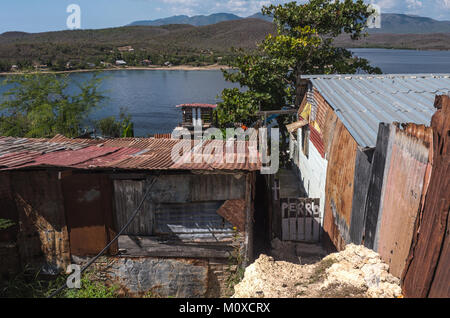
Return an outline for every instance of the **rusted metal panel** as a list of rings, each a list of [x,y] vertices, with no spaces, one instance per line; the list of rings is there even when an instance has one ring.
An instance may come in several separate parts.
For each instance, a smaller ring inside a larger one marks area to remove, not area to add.
[[[377,250],[381,257],[390,267],[390,272],[395,276],[400,277],[404,269],[411,245],[416,218],[420,209],[421,198],[426,171],[428,162],[429,150],[426,144],[421,140],[396,127],[394,139],[392,146],[390,161],[387,163],[388,171],[386,178],[384,193],[384,197],[382,201],[381,216],[379,227]],[[427,134],[431,136],[431,129],[427,129]]]
[[[357,146],[356,142],[341,122],[338,121],[335,128],[329,157],[325,190],[325,205],[324,228],[325,239],[329,238],[335,247],[339,250],[343,249],[350,240],[349,234],[351,218],[355,166]]]
[[[245,216],[246,208],[244,199],[227,200],[217,211],[217,214],[224,218],[227,221],[233,225],[238,231],[243,232],[245,231],[245,222],[246,218]]]
[[[450,184],[450,97],[442,96],[436,98],[435,106],[438,110],[432,119],[433,137],[433,154],[432,173],[422,213],[416,224],[416,229],[406,268],[403,275],[402,286],[404,293],[407,297],[450,297],[450,275],[449,238]]]
[[[234,159],[230,162],[226,156],[228,146],[227,142],[218,140],[207,140],[198,145],[191,140],[143,138],[134,138],[112,139],[94,145],[87,143],[81,143],[60,137],[56,138],[61,143],[22,138],[0,138],[0,170],[17,169],[36,167],[61,167],[83,169],[97,169],[156,170],[234,170],[257,171],[262,167],[257,149],[248,142],[242,141],[235,141],[233,145],[234,153],[230,156]],[[173,160],[172,155],[172,149],[176,147],[187,150],[180,158]]]
[[[101,251],[113,237],[115,231],[114,230],[112,215],[112,187],[111,180],[106,176],[95,174],[75,174],[62,179],[62,186],[64,197],[64,203],[70,239],[70,249],[72,254],[78,256],[94,255]],[[113,244],[109,252],[113,254],[117,251],[117,244]]]
[[[173,136],[172,135],[171,133],[158,133],[160,134],[155,134],[153,137],[156,139],[169,139]]]
[[[11,172],[11,183],[14,196],[19,217],[19,224],[18,243],[20,256],[22,264],[37,265],[45,264],[48,270],[65,269],[70,262],[69,238],[66,224],[63,198],[57,173],[51,172],[35,171],[33,172]]]
[[[310,126],[310,139],[311,141],[322,157],[323,158],[325,158],[325,152],[323,140],[320,133],[312,126]]]

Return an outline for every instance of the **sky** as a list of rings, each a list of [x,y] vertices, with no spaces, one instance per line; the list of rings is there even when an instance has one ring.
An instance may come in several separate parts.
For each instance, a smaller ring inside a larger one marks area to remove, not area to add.
[[[0,33],[8,31],[41,32],[63,30],[67,29],[66,20],[71,13],[67,13],[67,7],[71,4],[77,4],[81,9],[81,29],[93,29],[122,26],[137,20],[150,20],[183,14],[191,16],[203,14],[205,15],[222,12],[233,13],[240,16],[248,16],[260,11],[262,5],[286,3],[290,0],[38,0],[0,0]],[[439,20],[450,20],[450,0],[364,0],[368,3],[372,2],[380,6],[383,13],[400,13],[411,14],[429,17]],[[307,1],[296,1],[302,3]]]

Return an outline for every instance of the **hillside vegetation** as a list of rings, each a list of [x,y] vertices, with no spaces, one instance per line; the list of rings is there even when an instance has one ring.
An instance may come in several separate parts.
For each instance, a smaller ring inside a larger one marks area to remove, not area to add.
[[[143,60],[150,60],[151,64],[162,65],[167,62],[173,65],[183,64],[197,66],[207,65],[216,63],[225,64],[235,56],[230,48],[241,48],[249,52],[256,48],[257,43],[262,42],[266,35],[274,31],[273,23],[257,18],[250,18],[223,22],[198,27],[186,24],[154,26],[131,26],[94,30],[79,30],[38,33],[8,32],[0,35],[0,72],[10,71],[12,65],[18,65],[20,69],[31,68],[35,65],[47,65],[51,70],[61,71],[69,69],[81,69],[98,67],[112,64],[119,59],[125,60],[129,66],[141,65]],[[373,47],[423,49],[450,49],[450,33],[435,34],[372,34],[368,37],[356,42],[344,37],[339,38],[335,43],[343,47]],[[117,49],[124,46],[132,46],[132,51],[121,52]]]

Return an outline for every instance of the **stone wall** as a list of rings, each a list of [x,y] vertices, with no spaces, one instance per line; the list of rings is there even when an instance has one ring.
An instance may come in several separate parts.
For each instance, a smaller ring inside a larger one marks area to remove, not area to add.
[[[106,256],[100,258],[93,266],[94,279],[102,281],[109,285],[118,285],[121,294],[128,297],[137,297],[148,296],[186,298],[221,297],[229,297],[233,291],[232,286],[229,285],[230,277],[235,274],[238,266],[224,259],[195,259],[132,257],[116,257]],[[77,263],[81,264],[88,260],[78,259]]]

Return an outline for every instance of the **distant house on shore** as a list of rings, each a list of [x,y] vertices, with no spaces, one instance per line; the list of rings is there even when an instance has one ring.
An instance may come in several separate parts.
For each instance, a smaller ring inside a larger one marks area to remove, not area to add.
[[[148,66],[152,65],[152,61],[148,59],[144,59],[146,60],[142,60],[141,63],[143,66]]]
[[[128,64],[123,60],[116,60],[115,64],[117,65],[115,66],[124,66]]]
[[[124,47],[119,47],[117,48],[119,52],[133,52],[134,50],[135,49],[131,46],[122,46]]]
[[[108,62],[101,61],[100,64],[102,67],[108,67],[112,66],[112,64]]]
[[[15,72],[19,70],[19,67],[16,65],[12,65],[10,70],[11,72]]]
[[[48,66],[44,64],[40,65],[38,64],[33,66],[36,68],[34,69],[40,71],[44,71],[48,70]]]

